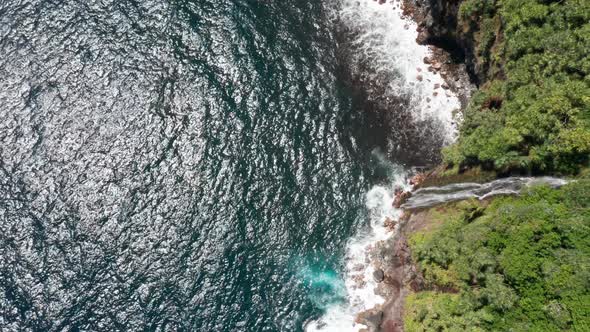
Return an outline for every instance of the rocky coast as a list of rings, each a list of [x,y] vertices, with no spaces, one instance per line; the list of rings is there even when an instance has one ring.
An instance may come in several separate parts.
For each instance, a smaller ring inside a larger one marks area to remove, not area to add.
[[[428,229],[435,221],[428,217],[428,211],[422,210],[404,210],[399,220],[385,219],[384,224],[394,233],[389,238],[376,244],[371,253],[372,263],[375,269],[374,278],[378,285],[376,293],[386,299],[385,303],[367,311],[357,314],[356,322],[366,326],[371,331],[399,332],[404,330],[403,314],[405,298],[411,292],[416,292],[424,289],[424,280],[417,265],[413,261],[408,239],[415,233]],[[472,50],[473,44],[465,37],[455,38],[456,34],[451,28],[457,26],[457,15],[459,2],[451,3],[438,0],[403,0],[401,4],[404,15],[417,23],[418,37],[415,42],[429,47],[430,55],[422,60],[428,71],[440,74],[446,83],[433,86],[433,92],[435,96],[442,91],[449,90],[458,96],[463,110],[466,106],[479,81],[477,73],[479,69],[476,65]],[[444,172],[444,165],[428,171],[419,172],[408,180],[413,190],[405,191],[400,188],[395,189],[395,197],[391,205],[399,209],[414,191],[426,184],[435,184],[441,181],[440,174]],[[422,81],[421,69],[417,67],[416,80]],[[452,179],[459,181],[470,180],[469,175],[462,179]],[[490,178],[481,175],[481,181]]]
[[[385,303],[358,315],[357,321],[367,326],[369,331],[415,331],[476,329],[481,330],[585,330],[590,328],[590,299],[585,281],[590,277],[590,263],[587,239],[589,180],[588,162],[590,147],[584,120],[576,122],[576,116],[587,117],[587,102],[568,102],[588,94],[583,82],[588,54],[575,52],[586,40],[574,42],[577,30],[587,28],[590,7],[574,1],[550,5],[533,1],[507,2],[420,0],[403,0],[403,14],[417,23],[417,44],[428,45],[431,55],[423,59],[428,71],[439,73],[445,81],[444,86],[434,86],[434,95],[440,88],[454,92],[461,101],[461,115],[466,119],[459,142],[444,152],[444,163],[408,180],[413,189],[408,191],[396,190],[392,205],[402,210],[400,220],[384,220],[393,235],[375,245],[372,255],[378,294],[386,299]],[[533,137],[529,126],[545,116],[545,122],[555,107],[562,108],[567,120],[557,119],[542,130]],[[572,132],[569,151],[549,146],[565,135],[551,130]],[[566,50],[572,55],[563,60],[565,67],[546,60]],[[422,202],[412,202],[412,197],[430,193],[447,197],[449,201],[421,197]],[[532,37],[545,41],[547,46],[524,47]],[[533,8],[544,15],[523,19]],[[545,94],[550,94],[539,108],[533,105]],[[541,27],[551,26],[548,33],[536,36]],[[554,80],[560,84],[548,89],[541,87]],[[572,27],[562,31],[561,19]],[[571,90],[576,83],[580,89],[562,93],[559,89]],[[573,43],[552,44],[562,38]],[[560,177],[523,177],[555,174]],[[564,96],[554,105],[555,95]],[[571,19],[577,15],[585,18],[578,21]],[[537,155],[538,151],[548,151],[545,156]],[[508,195],[501,198],[492,198],[495,194]],[[539,73],[523,75],[531,71]]]

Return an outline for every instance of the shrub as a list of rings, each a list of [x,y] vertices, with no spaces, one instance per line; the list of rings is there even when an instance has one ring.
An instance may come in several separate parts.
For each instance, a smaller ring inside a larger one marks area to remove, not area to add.
[[[438,226],[410,238],[411,253],[425,277],[429,291],[419,292],[409,297],[404,309],[406,331],[465,330],[499,331],[503,330],[532,331],[588,330],[590,324],[590,234],[590,179],[579,179],[558,190],[542,187],[533,188],[518,197],[496,198],[487,208],[472,202],[462,202],[429,212],[428,218],[434,218]]]
[[[460,8],[460,18],[470,20],[480,28],[477,49],[485,62],[492,57],[500,57],[500,61],[492,61],[490,73],[504,72],[492,81],[484,84],[474,96],[466,110],[458,142],[443,151],[445,161],[450,164],[470,167],[479,165],[503,172],[517,169],[547,173],[575,174],[582,168],[588,166],[590,153],[590,41],[590,1],[578,0],[550,1],[528,0],[478,1],[471,0],[463,2]],[[503,22],[503,54],[489,54],[495,38],[495,22]]]
[[[464,20],[468,20],[474,16],[480,14],[483,10],[485,5],[485,1],[483,0],[467,0],[462,2],[459,8],[459,15],[460,19]]]

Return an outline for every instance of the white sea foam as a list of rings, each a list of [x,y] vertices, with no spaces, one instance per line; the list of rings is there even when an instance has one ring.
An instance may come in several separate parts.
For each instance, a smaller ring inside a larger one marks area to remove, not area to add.
[[[395,96],[403,96],[410,99],[412,116],[417,120],[435,119],[444,129],[445,138],[449,141],[453,140],[456,134],[456,126],[452,111],[460,108],[459,98],[450,91],[439,88],[435,89],[435,85],[442,86],[444,81],[439,73],[429,71],[423,59],[430,56],[430,51],[428,47],[416,43],[417,33],[417,24],[409,18],[402,16],[401,1],[389,1],[383,5],[373,0],[342,0],[337,14],[339,22],[347,26],[354,34],[352,43],[353,47],[353,64],[365,63],[365,67],[359,70],[367,70],[366,65],[370,66],[367,74],[375,81],[386,84],[386,93]],[[421,82],[417,76],[422,76]]]
[[[384,221],[388,218],[396,221],[400,216],[402,210],[392,207],[394,187],[402,187],[405,191],[410,189],[406,179],[406,174],[400,169],[394,177],[390,187],[374,186],[366,195],[366,206],[369,212],[370,227],[368,231],[353,238],[349,242],[345,259],[345,286],[348,302],[344,304],[336,304],[328,308],[325,314],[320,320],[312,322],[306,327],[306,331],[326,331],[333,332],[356,331],[367,326],[354,323],[355,316],[360,312],[374,307],[383,303],[385,299],[375,294],[376,283],[373,277],[374,268],[370,261],[370,252],[377,242],[387,239],[392,233],[384,226]]]
[[[446,141],[452,141],[457,133],[452,111],[461,107],[458,98],[449,91],[434,88],[435,84],[443,85],[444,81],[438,73],[428,71],[422,59],[429,56],[429,49],[416,43],[416,23],[402,16],[400,1],[381,4],[373,0],[342,0],[337,14],[340,22],[354,31],[353,50],[353,63],[370,63],[368,75],[375,75],[374,81],[382,82],[386,78],[386,94],[410,98],[412,116],[417,120],[433,119],[443,127]],[[344,304],[336,304],[328,308],[322,318],[307,325],[306,331],[328,331],[332,332],[357,331],[367,326],[354,323],[355,315],[362,311],[370,309],[384,302],[383,298],[374,293],[377,285],[373,277],[374,268],[370,261],[370,250],[377,242],[388,238],[392,234],[383,226],[387,217],[397,221],[402,211],[392,206],[394,188],[402,187],[406,190],[411,189],[407,182],[406,174],[400,169],[396,172],[389,187],[375,186],[366,195],[366,205],[370,215],[370,230],[351,239],[347,247],[345,281],[348,302]],[[418,80],[418,75],[422,75],[422,81]],[[438,92],[435,97],[434,91]]]

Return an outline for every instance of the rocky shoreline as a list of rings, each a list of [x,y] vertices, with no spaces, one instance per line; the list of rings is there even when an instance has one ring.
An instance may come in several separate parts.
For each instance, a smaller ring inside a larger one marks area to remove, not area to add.
[[[444,90],[450,90],[459,98],[462,110],[466,107],[473,92],[477,87],[474,81],[479,82],[476,72],[478,68],[474,65],[475,61],[469,56],[472,45],[462,41],[452,39],[456,34],[450,31],[447,25],[455,27],[457,23],[456,17],[460,1],[451,6],[446,2],[438,0],[402,0],[402,9],[404,15],[418,24],[417,30],[418,34],[416,41],[419,44],[428,46],[431,56],[423,59],[424,64],[428,66],[427,70],[439,73],[447,84],[439,86]],[[416,79],[420,80],[420,75],[418,71]],[[440,87],[435,86],[435,91]]]
[[[440,293],[453,293],[459,298],[465,296],[456,283],[430,281],[433,274],[427,258],[422,270],[413,260],[410,245],[418,253],[431,250],[430,246],[440,238],[430,239],[425,250],[414,242],[425,234],[440,236],[441,227],[452,234],[455,230],[449,222],[456,218],[462,222],[469,223],[483,215],[484,211],[489,208],[487,215],[494,218],[482,219],[492,224],[503,218],[506,212],[491,202],[491,197],[486,194],[471,202],[450,203],[433,208],[429,205],[413,205],[416,210],[404,210],[400,220],[386,220],[386,226],[394,232],[391,237],[375,245],[371,256],[378,285],[376,293],[385,298],[385,303],[358,315],[357,322],[367,325],[367,331],[380,331],[397,332],[404,331],[404,324],[410,328],[419,329],[430,320],[435,322],[428,326],[435,330],[438,322],[464,318],[480,309],[466,309],[463,317],[442,309],[433,309],[430,294],[412,294],[426,290],[433,290]],[[483,110],[499,110],[504,96],[499,97],[490,92],[495,83],[502,82],[502,88],[508,88],[506,61],[502,54],[506,39],[514,38],[522,42],[522,35],[517,38],[515,32],[501,29],[508,19],[520,29],[525,30],[514,17],[502,16],[502,5],[487,14],[477,10],[470,10],[468,5],[461,7],[463,0],[452,1],[434,0],[394,0],[401,3],[403,14],[417,23],[417,43],[429,46],[431,55],[423,59],[428,71],[440,74],[446,84],[434,86],[433,92],[435,96],[441,89],[453,91],[459,98],[464,112],[472,93],[477,88],[488,94],[482,104],[469,108],[479,107]],[[504,168],[487,166],[486,161],[503,159],[503,151],[491,157],[462,152],[461,159],[451,160],[455,167],[449,171],[443,164],[413,179],[413,189],[408,192],[396,191],[393,206],[399,209],[404,207],[403,203],[419,188],[466,182],[487,183],[501,176],[528,174],[534,174],[534,167],[512,168],[506,163]],[[521,330],[534,330],[551,325],[563,329],[569,329],[573,326],[586,326],[587,313],[562,318],[561,312],[566,312],[566,305],[562,304],[541,323],[536,319],[550,311],[553,298],[542,294],[537,297],[546,299],[545,306],[528,308],[526,304],[530,299],[527,286],[520,294],[527,299],[521,309],[532,314],[512,318],[510,327],[523,321]],[[587,148],[579,148],[580,159],[563,161],[569,167],[565,174],[588,177]],[[499,202],[528,210],[531,202],[517,198]],[[487,137],[487,133],[493,133],[495,128],[485,126],[488,120],[471,122],[471,126],[486,127],[488,131],[477,132],[471,136]],[[577,201],[579,193],[565,190],[558,193],[563,201]],[[551,282],[539,273],[537,281],[531,283],[530,289],[540,289]],[[473,286],[473,293],[480,291],[483,283],[473,277],[462,285]],[[526,238],[526,229],[516,229],[504,232],[515,238]],[[571,300],[569,307],[570,313],[588,312],[580,309],[577,300]],[[507,294],[515,294],[519,286],[501,282]],[[525,267],[530,257],[523,254],[523,260],[516,256],[509,260],[511,265],[515,261]],[[550,224],[561,217],[541,216],[538,222]],[[509,96],[512,102],[539,97],[535,93],[527,97]],[[577,8],[556,8],[555,13],[577,12]],[[569,74],[573,82],[581,82],[583,73]],[[550,167],[543,170],[543,174],[564,175],[556,171]],[[534,204],[541,206],[547,204],[545,198],[535,198]],[[468,318],[467,322],[453,323],[464,328],[473,322]],[[529,63],[519,63],[519,70],[529,70]],[[481,158],[467,167],[461,161]],[[421,70],[417,67],[416,80],[422,81]],[[583,188],[586,184],[573,181],[572,186]],[[480,318],[481,325],[490,324],[489,318]],[[424,271],[429,277],[428,286],[420,272]],[[473,245],[468,252],[479,252],[479,247]],[[539,86],[530,86],[533,91],[547,89]],[[578,126],[579,133],[587,132],[587,127]],[[468,145],[473,150],[480,149],[480,144]],[[559,250],[580,250],[575,248],[562,246]],[[498,278],[506,278],[511,274],[502,272]],[[414,194],[416,199],[427,190],[422,190]],[[495,317],[504,323],[502,312]],[[526,116],[538,116],[534,109]],[[498,293],[490,286],[485,286],[493,294]],[[567,275],[572,278],[577,272],[569,271]],[[473,275],[479,271],[475,267],[469,273]],[[479,303],[483,306],[489,306],[485,299]],[[570,58],[567,63],[576,63],[577,59]],[[578,299],[577,293],[569,295],[572,299]],[[586,294],[582,285],[577,292]],[[447,271],[445,263],[437,267]],[[461,239],[463,247],[471,245]],[[527,155],[528,147],[519,154]],[[490,274],[491,285],[496,276]],[[539,38],[549,42],[551,37]],[[498,119],[505,119],[499,111]],[[554,29],[560,31],[560,27],[554,24]],[[567,44],[574,50],[577,45]],[[564,91],[570,88],[559,85]],[[544,52],[553,53],[548,47]],[[494,271],[506,271],[497,267]],[[547,158],[553,163],[555,157]],[[458,250],[455,255],[463,256]],[[509,300],[509,307],[515,304]],[[566,262],[555,265],[565,266]],[[386,1],[374,0],[382,4]],[[486,146],[491,144],[484,139]],[[456,213],[464,214],[457,218]],[[541,303],[535,296],[534,301]],[[583,137],[579,141],[588,141]],[[561,298],[561,294],[552,296]],[[535,141],[530,146],[537,146]],[[406,206],[413,206],[410,201]],[[583,24],[577,24],[579,29]],[[422,317],[427,312],[427,318]],[[506,178],[498,181],[510,180]],[[496,262],[496,266],[503,266]],[[464,304],[469,302],[463,299]]]
[[[467,23],[463,22],[459,19],[459,9],[463,0],[454,1],[434,0],[402,0],[404,13],[418,23],[418,37],[416,41],[422,45],[431,45],[437,48],[444,50],[449,57],[456,63],[461,64],[465,69],[470,78],[470,82],[478,86],[486,80],[487,67],[478,58],[476,54],[477,32],[475,28]]]
[[[377,331],[398,332],[403,331],[403,310],[405,298],[410,291],[420,291],[423,286],[423,280],[416,265],[412,261],[411,253],[408,243],[409,235],[428,226],[428,221],[421,212],[404,211],[402,217],[396,221],[387,219],[384,224],[395,233],[385,241],[378,242],[373,249],[371,256],[371,262],[375,269],[374,278],[378,285],[376,293],[386,299],[385,303],[375,308],[358,314],[356,321],[368,327],[368,331]],[[411,196],[411,191],[404,191],[398,190],[392,204],[398,207]],[[419,173],[409,180],[415,190],[426,178],[426,173]]]
[[[424,286],[424,281],[417,266],[413,263],[408,240],[411,234],[427,229],[431,223],[424,211],[405,211],[399,221],[385,219],[385,226],[395,232],[391,237],[376,244],[372,253],[371,260],[375,269],[374,278],[378,285],[376,293],[387,300],[376,308],[359,313],[355,322],[368,326],[368,331],[404,332],[403,310],[406,296],[410,293],[422,290]],[[439,73],[446,83],[440,86],[434,85],[433,95],[449,90],[458,96],[462,110],[466,107],[472,93],[483,78],[472,51],[473,45],[468,38],[455,39],[456,34],[452,31],[457,25],[457,13],[461,1],[450,3],[439,0],[402,0],[402,7],[404,15],[418,23],[418,43],[429,46],[431,56],[423,59],[428,71]],[[434,183],[440,172],[440,167],[429,172],[417,174],[408,181],[413,187],[412,191],[396,190],[393,206],[398,208],[411,196],[411,192],[419,188],[425,183]],[[417,68],[416,79],[422,81],[421,69]],[[382,4],[386,1],[375,0]]]

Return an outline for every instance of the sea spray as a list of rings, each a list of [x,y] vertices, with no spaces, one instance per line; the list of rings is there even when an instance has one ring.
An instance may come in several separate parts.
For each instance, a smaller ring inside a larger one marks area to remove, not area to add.
[[[306,284],[309,289],[309,293],[308,297],[316,308],[327,310],[335,303],[342,303],[346,298],[346,291],[344,282],[336,271],[312,265],[306,265],[298,271],[300,280]]]
[[[435,120],[440,127],[439,132],[447,144],[456,138],[456,123],[458,119],[454,119],[453,110],[460,109],[460,101],[451,91],[438,88],[444,85],[444,80],[438,72],[428,70],[428,65],[424,63],[424,58],[430,57],[431,53],[428,47],[416,43],[417,33],[417,24],[407,17],[403,16],[400,1],[392,1],[382,4],[373,0],[342,0],[335,15],[340,23],[348,28],[351,40],[351,70],[362,71],[359,75],[366,76],[365,81],[374,83],[380,87],[377,91],[386,96],[374,96],[394,99],[401,96],[408,99],[414,121]]]
[[[407,173],[400,167],[393,167],[397,170],[391,181],[391,186],[374,186],[366,195],[365,202],[370,221],[368,229],[354,237],[348,242],[345,260],[344,282],[346,293],[346,299],[345,303],[337,302],[325,309],[325,313],[322,318],[307,325],[306,331],[357,331],[367,326],[355,323],[355,315],[362,311],[383,303],[385,299],[374,293],[378,283],[373,278],[374,268],[370,261],[371,252],[377,242],[387,239],[391,234],[391,230],[383,226],[386,219],[397,220],[401,215],[401,210],[393,207],[392,203],[395,188],[411,189],[407,182]]]
[[[365,78],[361,80],[380,87],[377,91],[385,96],[372,96],[369,88],[369,99],[382,97],[393,100],[402,97],[409,100],[409,111],[414,121],[434,120],[440,129],[438,132],[445,143],[451,143],[456,137],[456,121],[452,112],[460,107],[459,99],[451,92],[438,89],[444,82],[443,78],[436,72],[428,70],[422,59],[430,56],[428,48],[417,44],[415,40],[417,36],[416,23],[402,16],[401,2],[389,2],[384,4],[371,0],[342,0],[335,13],[339,22],[347,27],[351,37],[351,71]],[[388,186],[374,186],[366,195],[366,206],[369,213],[370,227],[351,239],[348,244],[345,259],[344,281],[347,301],[336,303],[325,309],[325,314],[319,319],[306,325],[306,331],[356,331],[367,327],[354,321],[358,313],[383,303],[385,299],[374,293],[378,283],[373,278],[374,269],[370,259],[371,250],[377,242],[387,239],[393,233],[384,226],[386,219],[397,220],[403,211],[392,206],[395,188],[411,189],[407,181],[408,173],[398,166],[393,173],[389,171],[390,179]]]

